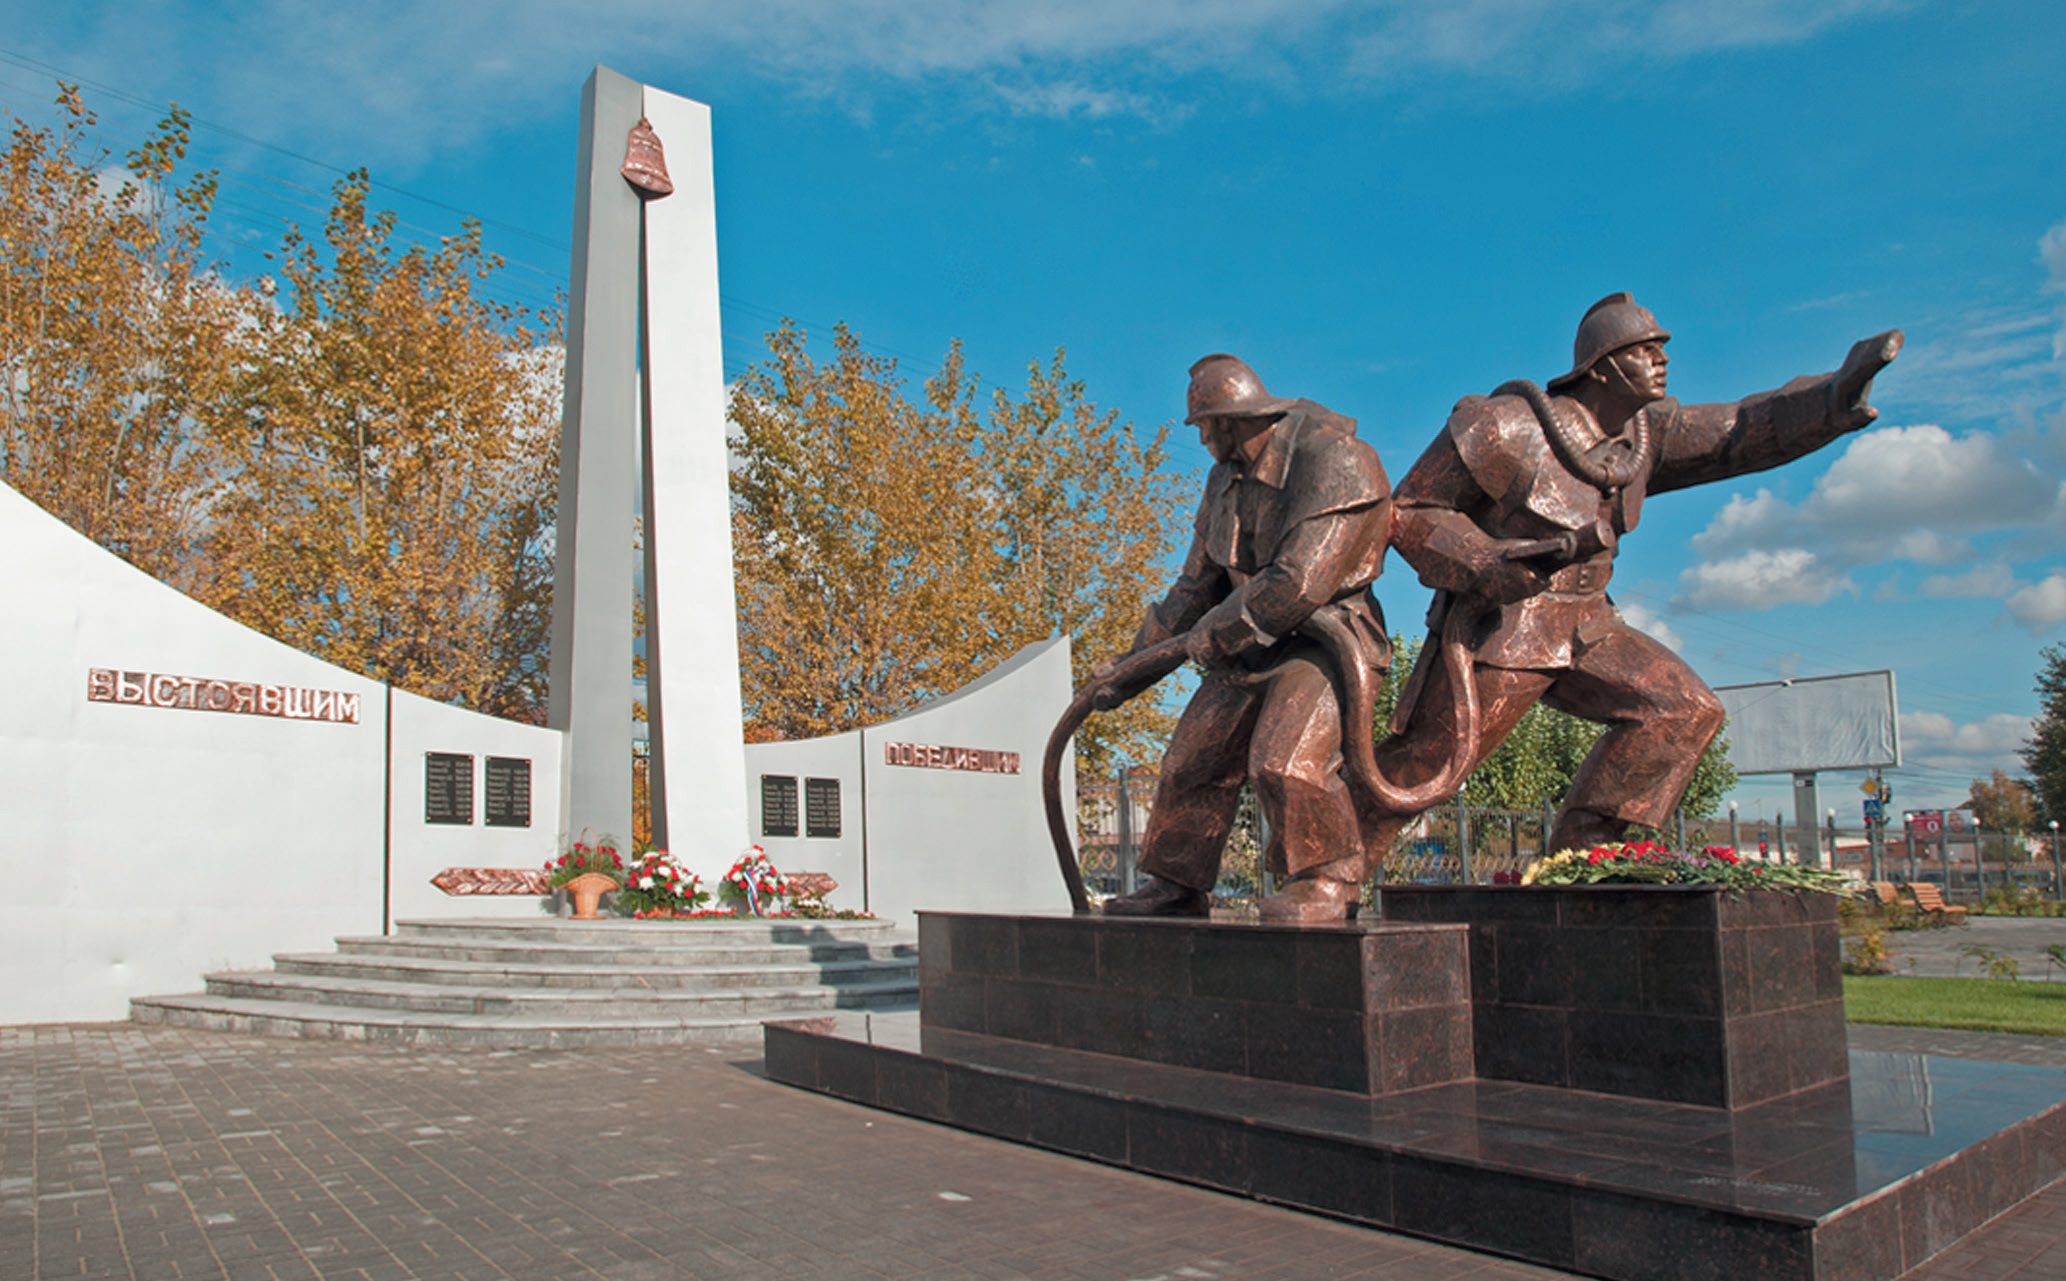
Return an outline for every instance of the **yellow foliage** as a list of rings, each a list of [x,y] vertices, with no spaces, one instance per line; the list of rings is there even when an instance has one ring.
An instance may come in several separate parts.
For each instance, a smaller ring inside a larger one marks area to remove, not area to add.
[[[768,336],[769,358],[740,378],[734,393],[733,541],[740,610],[741,669],[750,738],[800,738],[845,731],[903,711],[975,679],[1026,643],[1064,632],[1073,638],[1078,686],[1098,661],[1124,651],[1170,572],[1171,540],[1189,483],[1164,471],[1166,428],[1145,443],[1113,413],[1099,411],[1066,372],[1062,355],[1030,366],[1022,400],[998,389],[979,410],[977,385],[955,344],[915,401],[904,396],[894,360],[869,353],[844,325],[835,329],[828,361],[814,360],[802,331],[786,323]],[[1161,703],[1147,697],[1090,722],[1078,739],[1079,768],[1104,773],[1115,755],[1152,761],[1170,721]]]
[[[281,251],[283,289],[235,287],[212,276],[198,257],[215,184],[209,174],[169,186],[187,142],[187,118],[176,110],[128,161],[129,179],[110,195],[100,178],[106,157],[88,146],[93,120],[69,86],[59,96],[70,117],[57,133],[15,125],[0,188],[0,475],[75,528],[240,621],[338,664],[444,701],[542,721],[559,386],[550,352],[557,322],[483,302],[475,286],[499,267],[471,223],[435,251],[392,246],[393,216],[370,213],[363,170],[338,183],[320,244],[291,231]]]

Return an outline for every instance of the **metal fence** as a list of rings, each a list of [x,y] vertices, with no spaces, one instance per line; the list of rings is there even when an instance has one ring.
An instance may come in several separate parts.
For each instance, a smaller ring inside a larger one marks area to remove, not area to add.
[[[1899,829],[1838,826],[1833,819],[1808,832],[1784,820],[1731,816],[1695,819],[1675,815],[1662,835],[1666,844],[1685,851],[1720,845],[1754,857],[1794,863],[1811,861],[1871,881],[1929,881],[1943,886],[1951,899],[1978,900],[1991,891],[2018,887],[2058,899],[2065,884],[2058,831],[2027,833],[1972,829],[1914,837]],[[1529,864],[1541,857],[1553,810],[1512,810],[1470,805],[1462,798],[1427,812],[1385,855],[1382,880],[1395,884],[1517,884]],[[1134,769],[1106,779],[1079,781],[1079,852],[1087,886],[1102,894],[1123,893],[1138,884],[1137,853],[1153,801],[1155,771]],[[1259,863],[1265,833],[1253,802],[1245,797],[1223,860],[1218,895],[1241,899],[1273,889]]]

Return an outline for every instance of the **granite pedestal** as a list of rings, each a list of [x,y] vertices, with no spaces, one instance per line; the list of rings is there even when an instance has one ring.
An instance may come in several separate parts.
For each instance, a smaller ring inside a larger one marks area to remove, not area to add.
[[[1477,1076],[1724,1107],[1743,1107],[1843,1079],[1847,1071],[1837,899],[1822,893],[1743,893],[1675,886],[1506,887],[1402,886],[1384,888],[1380,910],[1385,923],[1462,923],[1470,930],[1469,976]]]
[[[1850,1055],[1849,1074],[1736,1108],[1488,1076],[1475,1028],[1517,1029],[1471,1011],[1480,926],[1468,920],[1305,929],[1201,922],[928,914],[921,919],[921,1013],[851,1014],[767,1025],[766,1060],[770,1078],[896,1112],[1241,1194],[1608,1278],[1755,1278],[1850,1281],[1895,1277],[2066,1172],[2066,1072],[1904,1055]],[[1672,951],[1638,933],[1635,1013],[1642,1007],[1646,956]],[[1729,1022],[1728,978],[1722,976],[1718,1019]]]

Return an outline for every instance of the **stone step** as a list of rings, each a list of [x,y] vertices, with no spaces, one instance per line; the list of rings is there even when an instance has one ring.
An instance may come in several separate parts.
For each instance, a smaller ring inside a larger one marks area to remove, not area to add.
[[[871,1009],[916,1005],[918,986],[915,976],[857,981],[837,986],[810,984],[698,991],[626,989],[471,987],[253,971],[207,974],[207,996],[238,1000],[454,1015],[535,1015],[584,1022],[645,1018],[749,1020],[839,1009]]]
[[[338,951],[346,955],[426,958],[492,964],[527,965],[546,964],[563,967],[726,967],[868,960],[915,961],[916,945],[901,941],[831,941],[789,944],[711,939],[685,943],[621,936],[592,942],[569,940],[499,940],[467,936],[339,936]]]
[[[279,953],[270,971],[209,973],[205,993],[133,999],[131,1017],[140,1022],[270,1034],[506,1047],[659,1044],[732,1039],[755,1034],[762,1018],[799,1018],[846,1009],[915,1009],[918,993],[916,945],[909,934],[883,922],[823,922],[803,920],[568,921],[542,917],[536,922],[501,919],[406,920],[393,935],[342,937],[336,953]]]
[[[279,973],[320,977],[483,987],[616,990],[621,989],[702,991],[777,986],[819,985],[826,986],[917,977],[916,955],[813,961],[793,952],[735,955],[728,951],[712,955],[710,964],[692,965],[675,956],[654,965],[653,958],[638,954],[624,964],[564,963],[544,951],[520,960],[479,960],[355,951],[343,953],[284,953],[273,956],[274,968]]]
[[[617,917],[586,921],[541,916],[532,920],[504,918],[405,918],[394,922],[394,937],[461,937],[490,940],[588,944],[632,941],[696,945],[707,943],[774,942],[786,944],[908,940],[912,935],[888,920],[817,920],[806,918],[705,918],[635,921]]]
[[[573,1048],[591,1046],[667,1045],[749,1040],[759,1035],[760,1019],[746,1014],[688,1017],[601,1017],[579,1018],[529,1012],[505,1014],[461,1014],[379,1010],[294,1002],[195,995],[139,998],[132,1001],[132,1018],[140,1023],[270,1035],[503,1048]]]

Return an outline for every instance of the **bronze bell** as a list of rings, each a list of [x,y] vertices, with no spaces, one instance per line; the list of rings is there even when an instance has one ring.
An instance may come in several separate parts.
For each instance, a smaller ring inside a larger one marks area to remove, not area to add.
[[[674,188],[667,171],[662,143],[647,119],[643,117],[629,132],[625,159],[620,170],[622,177],[643,195],[657,198],[671,194]]]

